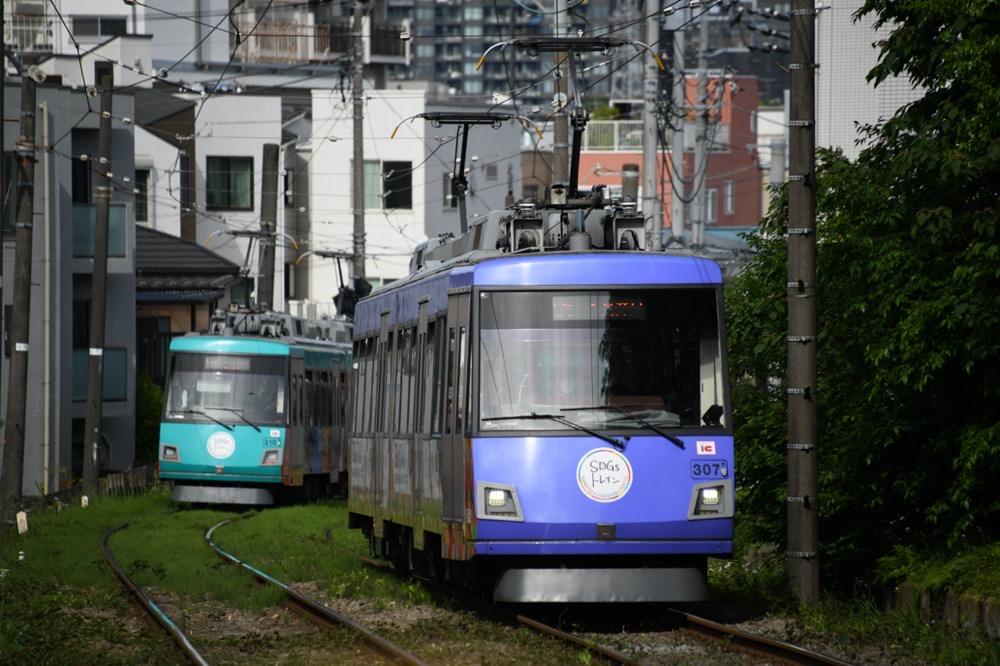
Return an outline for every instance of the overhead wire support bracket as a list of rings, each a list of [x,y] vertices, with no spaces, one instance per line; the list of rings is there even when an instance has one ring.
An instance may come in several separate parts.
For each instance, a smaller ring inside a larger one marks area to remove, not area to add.
[[[502,49],[509,45],[513,45],[528,51],[529,55],[535,56],[541,53],[555,53],[565,51],[577,53],[582,52],[595,52],[610,56],[619,47],[625,45],[633,45],[637,50],[644,49],[650,52],[653,56],[661,70],[666,69],[658,55],[649,46],[642,42],[620,39],[593,37],[536,37],[534,38],[517,39],[498,43],[490,47],[484,52],[476,66],[476,72],[480,69],[488,54],[496,48]]]
[[[456,197],[458,202],[461,233],[466,233],[468,229],[468,221],[465,198],[468,187],[468,181],[465,175],[465,167],[467,148],[468,131],[470,126],[488,124],[494,129],[498,129],[504,121],[516,119],[529,124],[534,128],[541,140],[543,134],[529,119],[513,114],[462,112],[429,112],[415,115],[403,121],[422,118],[428,121],[435,127],[441,127],[445,125],[461,125],[460,138],[460,147],[456,145],[457,160],[459,164],[452,178],[452,196]],[[390,138],[394,138],[402,122],[400,122],[393,131]]]

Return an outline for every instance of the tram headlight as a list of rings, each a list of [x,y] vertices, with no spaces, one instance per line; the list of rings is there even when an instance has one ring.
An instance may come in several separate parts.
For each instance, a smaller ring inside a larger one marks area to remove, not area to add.
[[[692,492],[688,516],[689,520],[710,518],[733,517],[733,489],[731,480],[720,480],[694,484]]]
[[[477,485],[477,491],[476,510],[478,519],[502,520],[523,522],[523,517],[516,489],[513,485],[479,481]]]
[[[176,446],[165,444],[161,445],[161,460],[172,462],[180,462],[179,450]]]
[[[281,449],[270,449],[265,451],[260,464],[266,466],[273,465],[281,465]]]

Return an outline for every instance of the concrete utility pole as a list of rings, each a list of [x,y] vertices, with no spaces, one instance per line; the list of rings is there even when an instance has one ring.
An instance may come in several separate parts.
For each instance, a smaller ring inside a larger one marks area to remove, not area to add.
[[[260,262],[258,272],[257,305],[265,309],[272,309],[274,305],[275,260],[278,172],[279,148],[278,144],[265,144],[263,148],[262,169],[261,208]]]
[[[4,138],[6,134],[5,103],[5,87],[7,64],[5,32],[6,13],[5,4],[0,6],[0,153],[4,152],[5,144]],[[2,217],[2,213],[7,201],[8,187],[8,175],[5,169],[5,160],[0,158],[0,331],[4,331],[3,271],[5,247],[5,233]],[[0,386],[2,386],[2,362],[0,362]],[[0,405],[2,405],[2,389],[0,389]],[[2,475],[3,466],[0,466],[0,475]],[[0,476],[0,487],[2,487],[2,476]]]
[[[819,583],[817,407],[816,246],[815,101],[815,0],[794,0],[791,5],[789,159],[788,194],[788,367],[787,389],[788,399],[788,548],[786,556],[791,584],[803,605],[815,605],[819,600]]]
[[[709,148],[708,141],[708,115],[709,111],[707,101],[707,45],[709,32],[708,15],[707,9],[700,17],[698,71],[697,88],[695,104],[696,114],[696,139],[694,173],[693,177],[695,190],[694,201],[694,218],[692,222],[692,244],[696,247],[703,245],[705,228],[707,221],[707,198],[708,180],[707,176]]]
[[[566,75],[567,70],[564,65],[567,57],[574,57],[563,51],[556,51],[555,56],[555,96],[553,103],[555,110],[553,118],[553,138],[552,179],[551,184],[569,185],[570,191],[575,191],[575,184],[568,183],[569,175],[569,123],[566,111],[570,90]],[[558,0],[558,10],[553,14],[554,28],[554,37],[559,38],[564,36],[565,30],[562,24],[563,17],[568,16],[568,0]]]
[[[83,467],[83,494],[93,497],[98,489],[103,397],[103,359],[106,319],[108,246],[111,187],[111,140],[112,76],[102,76],[100,81],[101,93],[101,116],[99,125],[98,148],[97,181],[94,189],[96,219],[95,224],[90,322],[87,410],[85,419]]]
[[[672,30],[673,43],[672,92],[673,106],[677,113],[676,126],[673,133],[671,151],[671,244],[683,243],[685,219],[685,134],[684,130],[686,122],[686,82],[683,28]]]
[[[657,166],[659,151],[656,110],[659,91],[659,68],[655,58],[647,58],[645,69],[644,106],[643,115],[643,214],[648,221],[648,241],[646,246],[655,251],[662,250],[663,222],[663,203],[659,191],[657,173]],[[651,0],[646,3],[647,11],[646,26],[647,30],[646,41],[650,48],[656,50],[660,39],[660,1]]]
[[[363,81],[363,21],[365,0],[355,0],[353,8],[352,76],[353,120],[353,198],[354,214],[353,237],[353,276],[365,278],[365,212],[363,126],[363,104],[364,100]]]
[[[28,350],[31,291],[32,235],[36,140],[35,110],[36,106],[36,82],[29,74],[29,67],[34,64],[34,56],[25,56],[20,66],[22,80],[20,134],[15,146],[17,162],[17,211],[15,237],[15,259],[13,304],[10,331],[10,364],[5,438],[2,493],[0,493],[0,521],[13,521],[22,500],[27,377],[28,373]]]

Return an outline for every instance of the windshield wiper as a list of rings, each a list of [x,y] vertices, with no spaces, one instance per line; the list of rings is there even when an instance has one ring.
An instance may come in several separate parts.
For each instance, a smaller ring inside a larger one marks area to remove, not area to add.
[[[230,431],[234,430],[234,427],[219,420],[208,414],[203,411],[190,408],[182,410],[182,413],[195,414],[203,416],[209,419]]]
[[[610,444],[620,451],[625,450],[628,437],[625,442],[620,441],[612,437],[601,434],[574,422],[561,415],[553,414],[544,414],[532,412],[524,415],[512,416],[488,417],[481,419],[484,421],[497,421],[512,420],[535,419],[547,419],[562,423],[572,428],[602,440]]]
[[[227,411],[237,416],[247,424],[254,428],[257,432],[261,432],[261,429],[256,425],[244,417],[240,411],[232,408],[210,406],[205,408],[210,409],[215,409],[220,410]]]
[[[633,413],[628,412],[617,405],[604,405],[600,406],[586,407],[563,408],[559,411],[597,411],[612,410],[632,420],[642,426],[652,430],[681,449],[685,449],[684,442],[679,438],[665,431]]]

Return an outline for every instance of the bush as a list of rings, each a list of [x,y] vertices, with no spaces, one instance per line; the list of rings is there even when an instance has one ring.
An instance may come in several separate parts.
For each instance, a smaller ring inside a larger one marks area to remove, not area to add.
[[[135,425],[135,452],[136,464],[155,463],[158,459],[159,431],[162,408],[162,392],[159,386],[144,372],[140,372],[137,377],[136,416]]]

